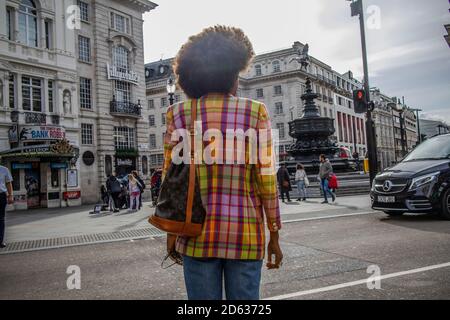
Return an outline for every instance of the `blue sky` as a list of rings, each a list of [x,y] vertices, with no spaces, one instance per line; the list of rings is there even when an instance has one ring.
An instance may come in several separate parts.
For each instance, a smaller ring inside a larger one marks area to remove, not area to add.
[[[260,0],[153,0],[160,6],[144,16],[145,61],[149,62],[163,58],[173,57],[190,35],[200,32],[203,28],[216,24],[232,25],[242,28],[250,38],[257,53],[290,47],[295,40],[310,44],[310,54],[330,65],[336,70],[343,73],[351,69],[357,78],[361,78],[362,72],[361,49],[358,17],[350,17],[349,2],[344,0],[280,0],[274,1]],[[379,87],[386,95],[404,97],[409,106],[423,109],[427,117],[442,118],[450,122],[450,49],[444,39],[445,31],[444,24],[450,24],[449,0],[364,0],[365,7],[376,6],[379,10],[379,29],[367,29],[370,81],[372,87]],[[376,15],[370,14],[366,17],[373,20]]]

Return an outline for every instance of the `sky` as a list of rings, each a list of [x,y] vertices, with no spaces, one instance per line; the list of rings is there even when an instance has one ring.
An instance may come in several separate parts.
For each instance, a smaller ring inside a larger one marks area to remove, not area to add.
[[[296,41],[309,44],[309,54],[329,65],[335,70],[342,73],[352,69],[355,78],[362,79],[361,43],[358,17],[350,17],[350,3],[344,0],[153,0],[159,5],[156,9],[144,15],[144,39],[146,63],[173,57],[190,36],[199,33],[203,28],[217,24],[241,27],[252,41],[256,54],[290,47]],[[450,24],[450,0],[364,0],[366,15],[370,86],[379,88],[385,94],[389,96],[405,97],[405,103],[411,107],[423,109],[423,117],[445,120],[450,123],[450,49],[443,36],[447,33],[443,25]]]

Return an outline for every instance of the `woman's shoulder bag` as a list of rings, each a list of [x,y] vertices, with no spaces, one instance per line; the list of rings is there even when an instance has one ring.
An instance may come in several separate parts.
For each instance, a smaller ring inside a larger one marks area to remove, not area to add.
[[[206,215],[206,211],[202,204],[199,185],[196,177],[195,154],[194,150],[195,130],[195,123],[197,112],[197,100],[193,100],[191,106],[190,133],[190,140],[191,144],[190,151],[190,163],[171,164],[162,183],[154,215],[149,218],[149,222],[159,229],[168,233],[184,237],[196,237],[201,235],[203,225]]]

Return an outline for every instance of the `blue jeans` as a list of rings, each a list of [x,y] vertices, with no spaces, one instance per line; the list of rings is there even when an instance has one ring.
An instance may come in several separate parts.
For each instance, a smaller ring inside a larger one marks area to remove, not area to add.
[[[334,196],[330,190],[329,187],[329,180],[327,179],[321,179],[321,185],[323,192],[325,201],[328,201],[328,199],[327,195],[330,195],[333,199],[334,197]]]
[[[242,260],[220,259],[213,258],[209,259],[191,258],[193,257],[183,256],[184,273],[185,283],[189,300],[223,300],[223,283],[225,284],[226,300],[260,300],[260,291],[261,272],[263,260]]]
[[[298,195],[299,193],[299,198],[305,198],[306,200],[307,194],[306,185],[304,180],[301,180],[297,182]]]

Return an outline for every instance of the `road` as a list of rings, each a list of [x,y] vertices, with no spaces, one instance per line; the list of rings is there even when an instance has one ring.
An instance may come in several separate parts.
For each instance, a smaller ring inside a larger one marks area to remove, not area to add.
[[[295,214],[293,208],[290,213],[282,216],[285,223],[281,232],[281,240],[285,258],[282,269],[275,271],[263,270],[261,298],[290,299],[450,299],[450,223],[431,216],[409,216],[390,218],[381,213],[372,213],[366,208],[359,206],[357,210],[351,208],[357,201],[341,198],[337,205],[319,208],[311,213]],[[145,240],[118,242],[12,254],[0,255],[0,299],[186,299],[181,267],[175,267],[165,270],[161,269],[160,264],[163,257],[165,238],[158,237]],[[67,267],[77,265],[81,272],[81,290],[67,290]],[[367,271],[369,265],[382,273],[381,288],[369,290],[365,281],[355,282],[369,278]]]

